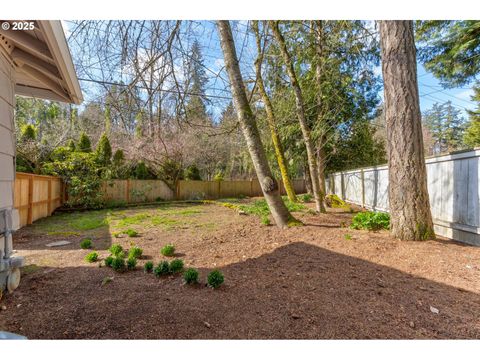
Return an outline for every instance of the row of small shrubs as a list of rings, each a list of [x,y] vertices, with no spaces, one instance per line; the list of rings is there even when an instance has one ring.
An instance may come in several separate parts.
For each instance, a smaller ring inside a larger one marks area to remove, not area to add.
[[[116,271],[121,272],[126,270],[124,269],[132,270],[136,268],[137,263],[137,259],[141,257],[143,253],[142,249],[136,246],[132,246],[126,254],[122,246],[118,244],[113,244],[109,249],[111,255],[107,257],[104,261],[106,266],[111,268]],[[125,257],[127,258],[125,261]]]

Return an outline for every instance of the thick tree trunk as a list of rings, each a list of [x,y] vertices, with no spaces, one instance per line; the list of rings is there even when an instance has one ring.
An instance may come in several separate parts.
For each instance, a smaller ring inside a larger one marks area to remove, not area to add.
[[[310,129],[307,123],[305,113],[303,95],[295,73],[292,60],[287,48],[284,38],[279,29],[278,25],[278,21],[269,21],[270,26],[279,45],[281,53],[285,63],[287,71],[295,96],[297,115],[305,144],[312,185],[312,190],[316,205],[317,212],[325,213],[324,196],[321,194],[318,176],[318,171],[314,148],[310,133]]]
[[[412,21],[380,21],[380,30],[382,57],[382,70],[384,82],[385,112],[386,118],[389,173],[389,206],[391,218],[391,232],[394,237],[404,240],[423,240],[435,238],[429,200],[423,143],[416,68],[416,55]]]
[[[226,68],[230,81],[231,89],[239,123],[243,132],[252,161],[265,198],[274,219],[278,227],[283,228],[287,227],[291,221],[295,221],[286,207],[280,195],[277,181],[273,178],[261,140],[254,116],[249,104],[239,66],[232,34],[229,21],[217,21],[217,25]]]
[[[287,164],[280,138],[277,131],[276,124],[276,120],[273,106],[267,93],[264,84],[261,72],[261,70],[263,59],[263,55],[258,27],[258,21],[253,21],[253,28],[255,33],[256,39],[258,56],[255,62],[256,71],[257,87],[265,107],[267,118],[267,122],[270,130],[273,146],[285,189],[288,197],[290,201],[295,202],[298,200],[297,199],[293,185],[288,173]]]

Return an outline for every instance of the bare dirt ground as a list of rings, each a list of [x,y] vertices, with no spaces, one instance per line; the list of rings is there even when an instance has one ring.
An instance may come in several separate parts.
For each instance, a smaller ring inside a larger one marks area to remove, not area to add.
[[[5,295],[0,304],[7,309],[0,312],[0,329],[25,335],[29,338],[56,339],[70,338],[195,339],[343,339],[480,338],[480,249],[441,239],[427,242],[403,242],[392,239],[386,231],[371,232],[348,229],[352,213],[331,210],[328,214],[314,215],[305,211],[294,214],[307,225],[286,230],[261,225],[258,217],[237,214],[234,210],[214,205],[171,205],[173,206],[133,208],[125,210],[91,212],[89,216],[71,214],[49,217],[15,233],[14,247],[27,263],[20,286],[13,294]],[[144,249],[145,258],[138,262],[138,270],[121,273],[83,261],[89,250],[80,249],[79,243],[86,236],[93,237],[94,247],[104,259],[111,243],[120,243],[127,249],[133,242]],[[164,258],[159,251],[167,243],[175,244],[177,254],[186,264],[199,269],[202,284],[195,286],[184,285],[181,275],[159,278],[143,272],[143,265],[148,259],[157,263]],[[204,287],[206,276],[215,267],[225,274],[225,284],[217,290]],[[134,238],[111,236],[127,226],[140,231],[140,237]],[[49,249],[45,244],[58,240],[72,241],[70,245]],[[101,285],[106,276],[114,277],[110,283]]]

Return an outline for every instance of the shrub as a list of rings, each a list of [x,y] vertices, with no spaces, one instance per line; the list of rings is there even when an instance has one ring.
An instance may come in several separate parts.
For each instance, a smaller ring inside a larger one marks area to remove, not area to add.
[[[389,229],[390,223],[390,217],[388,213],[377,212],[373,212],[369,211],[370,212],[361,212],[356,215],[352,220],[351,228],[354,229],[379,230],[382,229]]]
[[[82,132],[80,136],[79,141],[77,147],[77,151],[81,152],[85,152],[87,153],[92,152],[91,143],[90,138],[85,134],[87,133]]]
[[[198,280],[199,274],[197,270],[193,268],[188,268],[184,273],[183,277],[186,284],[193,284],[198,283]]]
[[[92,248],[92,242],[90,238],[86,238],[81,241],[80,246],[83,249],[88,249]]]
[[[224,176],[222,172],[220,171],[216,173],[214,177],[214,181],[222,181],[224,180]]]
[[[130,237],[134,237],[138,236],[138,232],[136,230],[130,229],[126,229],[128,230],[124,231],[124,234],[126,234]]]
[[[106,259],[105,257],[104,263],[105,261],[105,266],[110,267],[112,267],[112,262],[113,264],[114,257],[110,256],[109,255]]]
[[[169,268],[171,273],[177,273],[182,271],[184,266],[184,264],[183,260],[179,259],[175,259],[171,261],[170,266]]]
[[[161,249],[161,254],[165,256],[173,256],[175,251],[175,249],[174,245],[170,244],[168,244]]]
[[[96,152],[96,156],[97,160],[100,164],[105,166],[111,164],[112,150],[108,137],[105,133],[103,133],[97,145]]]
[[[33,125],[29,124],[24,126],[23,126],[21,130],[21,140],[26,141],[32,141],[36,139],[37,130],[36,129]]]
[[[124,271],[126,267],[125,260],[123,257],[116,257],[114,258],[113,258],[111,266],[114,270],[119,272]]]
[[[137,164],[134,171],[135,175],[135,178],[138,179],[144,180],[149,178],[150,176],[149,172],[147,168],[147,167],[143,161],[141,161],[137,163]]]
[[[261,219],[261,223],[266,226],[270,225],[270,223],[271,223],[269,218],[268,215],[262,215]]]
[[[219,287],[224,281],[224,277],[222,273],[218,270],[214,270],[208,274],[207,281],[208,285],[214,289]]]
[[[334,194],[329,194],[325,196],[325,199],[326,205],[332,208],[344,208],[349,207],[343,200],[336,195]]]
[[[113,244],[109,249],[110,253],[115,256],[117,256],[117,257],[123,253],[123,247],[121,245],[117,244]]]
[[[87,255],[86,254],[85,260],[90,263],[96,262],[98,259],[98,253],[96,252],[92,252]]]
[[[184,174],[184,178],[187,180],[201,180],[201,178],[200,171],[196,165],[189,165],[185,170]]]
[[[302,194],[298,196],[298,198],[301,202],[308,203],[306,202],[311,202],[313,197],[312,194],[306,193],[307,194]]]
[[[168,261],[163,261],[159,263],[157,267],[154,268],[154,274],[158,277],[165,275],[168,275],[170,272],[170,267]]]
[[[137,265],[137,259],[135,257],[131,256],[129,256],[127,260],[127,268],[130,270],[135,269],[136,265]]]
[[[128,253],[128,257],[139,258],[142,256],[143,250],[140,248],[136,246],[134,246],[130,248]]]
[[[149,261],[145,263],[144,267],[144,271],[147,272],[151,272],[153,269],[154,265],[152,261]]]

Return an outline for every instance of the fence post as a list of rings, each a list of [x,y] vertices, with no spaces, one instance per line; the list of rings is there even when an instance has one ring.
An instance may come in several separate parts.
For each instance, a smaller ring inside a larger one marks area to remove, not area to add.
[[[365,170],[361,169],[361,182],[362,200],[362,206],[364,209],[365,205],[365,190],[364,175],[364,171]]]
[[[27,224],[32,224],[33,212],[33,179],[34,181],[33,175],[30,175],[28,179],[29,179],[28,207],[27,222]]]
[[[344,181],[344,176],[343,172],[340,173],[341,177],[341,199],[344,200],[345,200],[345,195],[344,192],[345,194],[344,186],[345,188]]]
[[[130,202],[130,181],[128,178],[126,181],[126,203],[129,204]]]
[[[50,177],[48,180],[48,198],[47,209],[48,215],[51,215],[52,209],[52,203],[51,205],[52,199],[52,180]]]
[[[253,197],[253,181],[254,180],[250,179],[250,197]]]
[[[218,182],[217,192],[218,196],[217,194],[217,199],[221,198],[222,197],[221,194],[221,183],[222,181],[220,180],[216,182]]]

